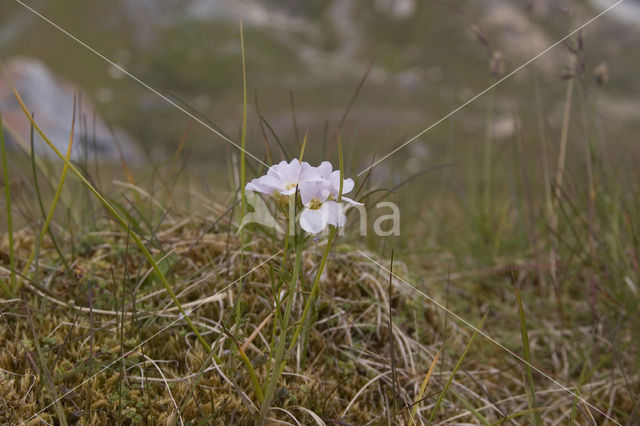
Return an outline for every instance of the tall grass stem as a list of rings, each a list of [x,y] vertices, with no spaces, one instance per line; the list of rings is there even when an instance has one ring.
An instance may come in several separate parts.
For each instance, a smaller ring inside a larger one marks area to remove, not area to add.
[[[199,332],[178,300],[165,275],[160,267],[140,238],[135,232],[130,232],[128,224],[116,210],[92,184],[87,179],[76,166],[61,153],[40,128],[32,117],[15,88],[16,87],[10,86],[24,113],[44,141],[57,156],[62,159],[69,168],[80,180],[100,201],[109,212],[117,221],[123,229],[127,231],[147,260],[151,265],[169,295],[185,320],[198,339],[208,352],[211,352],[211,347]]]
[[[0,280],[3,292],[9,297],[13,297],[14,291],[16,287],[16,277],[15,268],[16,262],[15,257],[14,246],[13,223],[12,218],[11,199],[10,184],[9,179],[6,146],[2,124],[2,117],[0,114],[0,145],[2,158],[3,176],[5,191],[7,222],[7,227],[9,247],[10,277],[10,282],[8,287],[4,280]]]

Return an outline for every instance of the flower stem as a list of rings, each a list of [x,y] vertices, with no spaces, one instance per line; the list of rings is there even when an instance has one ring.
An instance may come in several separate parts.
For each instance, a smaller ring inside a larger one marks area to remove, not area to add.
[[[312,304],[317,298],[317,294],[319,287],[319,283],[321,275],[325,267],[328,256],[337,231],[337,226],[331,229],[325,250],[320,264],[315,276],[314,281],[301,318],[292,338],[289,350],[293,349],[301,332],[305,325]],[[338,152],[339,156],[340,180],[338,198],[338,202],[342,201],[342,197],[344,178],[344,166],[341,135],[339,131],[337,131]]]
[[[288,291],[284,316],[282,320],[280,334],[276,348],[274,368],[266,390],[257,423],[260,425],[264,424],[266,416],[270,408],[271,404],[284,364],[286,340],[287,331],[290,319],[294,296],[293,295],[300,271],[302,254],[302,244],[296,244],[296,254],[294,267]],[[295,221],[295,217],[289,219]]]
[[[331,229],[323,257],[315,276],[313,284],[302,315],[292,338],[289,349],[290,351],[294,347],[305,323],[310,310],[311,305],[319,289],[319,281],[326,264],[329,253],[337,231],[335,227]]]

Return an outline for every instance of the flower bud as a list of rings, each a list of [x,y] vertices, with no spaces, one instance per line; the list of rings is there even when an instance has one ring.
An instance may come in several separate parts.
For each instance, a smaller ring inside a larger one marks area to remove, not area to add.
[[[489,62],[490,69],[492,76],[498,79],[502,77],[505,73],[506,69],[506,65],[503,56],[501,52],[497,50],[493,50]]]

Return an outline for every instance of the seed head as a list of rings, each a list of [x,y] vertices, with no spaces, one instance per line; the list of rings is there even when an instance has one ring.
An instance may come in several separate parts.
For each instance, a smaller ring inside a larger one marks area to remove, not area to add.
[[[601,62],[600,64],[595,67],[594,72],[596,83],[601,87],[608,82],[609,78],[609,72],[607,64],[605,62]]]

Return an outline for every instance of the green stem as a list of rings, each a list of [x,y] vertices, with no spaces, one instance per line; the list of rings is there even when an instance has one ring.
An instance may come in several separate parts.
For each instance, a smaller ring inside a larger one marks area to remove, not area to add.
[[[476,336],[482,327],[487,317],[487,314],[485,314],[482,319],[478,327],[476,327],[474,332],[450,375],[448,380],[438,398],[436,401],[435,405],[431,411],[431,413],[427,423],[430,425],[433,421],[438,410],[445,397],[450,386],[453,380],[473,342]]]
[[[302,244],[296,244],[296,256],[292,275],[287,296],[287,300],[285,309],[285,313],[281,323],[280,335],[276,349],[274,368],[266,390],[257,423],[260,425],[264,424],[266,416],[270,408],[271,404],[284,364],[286,340],[286,336],[291,314],[294,299],[293,295],[300,271],[302,254]],[[295,216],[289,220],[295,220]]]
[[[301,318],[295,331],[291,342],[289,350],[293,349],[304,327],[312,305],[317,298],[317,294],[319,289],[319,281],[326,264],[329,253],[337,232],[337,226],[331,229],[325,250],[320,264],[315,276],[314,281]],[[338,152],[339,156],[340,180],[339,191],[337,200],[339,203],[342,199],[344,176],[344,166],[342,144],[341,136],[339,131],[337,131]]]
[[[34,131],[33,126],[29,126],[31,127],[30,135],[30,139],[31,155],[30,155],[34,186],[34,189],[36,193],[36,196],[42,217],[46,217],[45,209],[44,208],[44,204],[42,200],[35,158],[34,141]],[[49,228],[48,231],[55,249],[58,254],[60,259],[63,264],[66,271],[69,272],[70,269],[68,264],[53,232],[51,228]]]
[[[241,47],[242,69],[243,101],[243,110],[241,136],[240,169],[240,195],[241,199],[240,218],[244,218],[247,212],[246,192],[246,154],[245,156],[247,117],[246,75],[243,31],[242,20],[240,20],[240,35]],[[245,231],[243,226],[239,229],[240,247],[240,255],[239,270],[240,276],[242,276],[245,250]],[[237,297],[237,301],[234,314],[236,323],[239,323],[241,319],[241,304],[239,303],[245,286],[241,284]]]
[[[527,369],[526,367],[528,385],[530,394],[530,407],[532,410],[532,417],[536,426],[542,426],[542,420],[539,411],[537,411],[537,406],[533,375],[531,365],[531,356],[529,340],[525,314],[521,297],[517,284],[514,288],[518,307],[518,312],[520,319],[521,331],[521,335],[523,343],[524,356],[527,362]]]
[[[489,217],[491,194],[491,168],[492,146],[492,128],[495,97],[495,90],[492,90],[489,97],[489,106],[487,112],[486,131],[485,135],[484,154],[483,181],[484,185],[483,194],[483,212],[485,215],[485,219]]]
[[[240,164],[240,176],[241,208],[241,218],[245,215],[247,210],[245,193],[246,179],[246,157],[245,153],[247,120],[247,103],[246,72],[245,57],[244,42],[242,21],[240,21],[240,34],[241,46],[242,68],[243,100],[243,109],[242,126],[241,141]],[[241,243],[244,244],[244,233],[242,230],[241,239]]]
[[[261,403],[264,397],[256,374],[252,364],[245,352],[240,345],[235,337],[229,331],[227,334],[230,336],[238,351],[240,356],[246,367],[249,374],[256,393],[256,396]]]
[[[334,239],[338,229],[334,227],[331,230],[323,256],[319,267],[316,273],[313,284],[302,315],[292,338],[289,349],[290,351],[294,347],[305,323],[311,307],[313,300],[315,300],[315,296],[319,289],[319,281],[326,264],[328,256]]]
[[[74,115],[73,115],[65,162],[53,199],[40,233],[40,240],[43,240],[47,233],[55,211],[60,199],[68,171],[68,166],[72,150],[73,144],[75,124],[75,97],[74,100]],[[26,275],[35,258],[35,250],[33,250],[30,255],[23,269],[23,274]]]
[[[57,148],[49,139],[35,122],[15,88],[12,85],[12,90],[24,113],[35,129],[49,147],[68,167],[81,181],[100,201],[109,212],[118,222],[123,229],[127,231],[144,256],[149,262],[176,306],[198,339],[208,352],[211,352],[211,347],[199,332],[186,313],[179,302],[167,279],[157,263],[140,238],[136,233],[130,231],[129,225],[101,194],[84,176]],[[213,357],[218,361],[217,357]]]
[[[3,292],[9,297],[13,297],[14,293],[13,290],[16,286],[15,259],[14,247],[13,230],[11,207],[11,199],[7,160],[5,141],[2,126],[2,118],[0,115],[0,145],[2,158],[3,172],[3,176],[5,189],[8,236],[9,242],[10,274],[10,284],[8,287],[2,279],[1,283]]]

